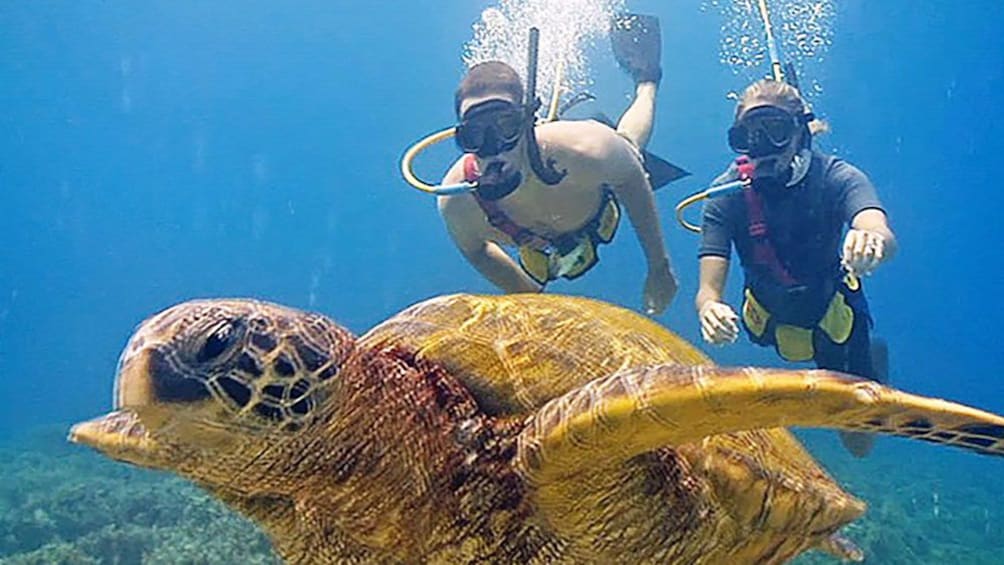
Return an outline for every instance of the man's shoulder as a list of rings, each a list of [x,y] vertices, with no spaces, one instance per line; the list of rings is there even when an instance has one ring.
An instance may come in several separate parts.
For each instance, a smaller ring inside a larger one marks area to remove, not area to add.
[[[593,119],[576,119],[574,120],[558,120],[537,125],[535,129],[538,136],[546,135],[549,136],[564,136],[588,134],[602,136],[607,134],[616,135],[616,131],[608,125]]]
[[[607,156],[613,147],[618,147],[625,143],[630,143],[612,128],[600,122],[591,120],[561,120],[540,125],[535,128],[535,134],[539,142],[554,150],[576,154],[586,157],[595,156],[600,158]]]
[[[813,168],[818,171],[818,175],[823,181],[825,186],[833,190],[840,191],[852,186],[870,182],[866,174],[859,167],[836,155],[822,153],[818,151],[813,151]]]

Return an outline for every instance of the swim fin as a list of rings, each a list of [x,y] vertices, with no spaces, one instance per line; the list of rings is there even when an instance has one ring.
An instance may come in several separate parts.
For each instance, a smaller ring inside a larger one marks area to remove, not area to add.
[[[612,21],[610,34],[613,53],[619,65],[631,75],[636,82],[659,82],[662,76],[661,61],[661,30],[658,17],[652,16],[626,13],[615,16]]]
[[[649,176],[650,183],[654,191],[674,181],[690,175],[691,173],[647,151],[643,151],[643,166]]]
[[[674,181],[690,175],[690,172],[659,157],[646,150],[642,151],[643,163],[643,167],[648,174],[652,190],[654,191]],[[616,124],[608,116],[601,112],[595,112],[588,117],[610,127],[616,129]]]
[[[888,348],[887,343],[882,338],[873,338],[871,342],[871,352],[873,376],[873,380],[884,385],[889,385],[889,371]],[[854,457],[861,458],[866,457],[874,447],[875,436],[871,433],[861,432],[840,431],[839,435],[843,445]]]

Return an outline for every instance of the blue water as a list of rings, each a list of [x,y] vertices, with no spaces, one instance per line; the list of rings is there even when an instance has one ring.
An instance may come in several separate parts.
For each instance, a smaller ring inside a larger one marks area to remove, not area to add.
[[[326,313],[359,332],[406,305],[440,293],[493,290],[454,251],[431,198],[408,188],[398,174],[398,158],[417,137],[452,123],[452,93],[463,71],[459,51],[487,2],[464,0],[375,1],[371,2],[7,2],[0,5],[0,324],[0,439],[93,416],[108,409],[117,354],[137,322],[153,312],[184,299],[206,296],[253,296]],[[875,182],[901,244],[901,253],[866,283],[878,330],[891,344],[894,383],[903,388],[1004,412],[1001,281],[1001,160],[1004,125],[1004,3],[993,0],[953,3],[936,0],[838,1],[832,44],[823,62],[806,65],[823,88],[814,108],[834,129],[823,144],[864,169]],[[718,60],[720,17],[697,6],[698,2],[629,1],[632,10],[662,17],[665,73],[652,149],[695,173],[658,193],[657,202],[682,291],[661,321],[697,344],[695,237],[674,224],[671,211],[680,196],[702,188],[731,158],[724,139],[734,106],[724,95],[747,84]],[[644,274],[640,251],[630,230],[624,230],[595,270],[578,282],[554,284],[555,291],[595,296],[637,308]],[[879,445],[911,462],[890,482],[909,483],[911,469],[951,463],[981,478],[1001,473],[1000,462],[887,439]],[[626,103],[631,83],[610,64],[594,72],[604,109],[617,116]],[[723,364],[778,364],[772,353],[743,343],[708,352]],[[451,146],[424,155],[419,172],[436,178],[456,156]],[[983,542],[1000,545],[1002,533],[988,530]],[[734,304],[740,287],[734,277],[728,293]]]

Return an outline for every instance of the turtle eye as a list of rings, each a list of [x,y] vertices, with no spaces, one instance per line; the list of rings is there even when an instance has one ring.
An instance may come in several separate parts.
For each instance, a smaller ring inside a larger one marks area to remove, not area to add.
[[[205,340],[196,357],[197,361],[202,363],[210,361],[218,357],[228,350],[233,344],[238,333],[232,322],[227,322],[211,333]]]

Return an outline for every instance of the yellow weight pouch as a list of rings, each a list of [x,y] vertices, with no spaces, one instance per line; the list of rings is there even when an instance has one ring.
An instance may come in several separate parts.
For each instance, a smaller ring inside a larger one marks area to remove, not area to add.
[[[756,299],[748,288],[744,290],[745,298],[742,311],[744,321],[748,329],[758,338],[762,337],[770,317],[770,314]]]

